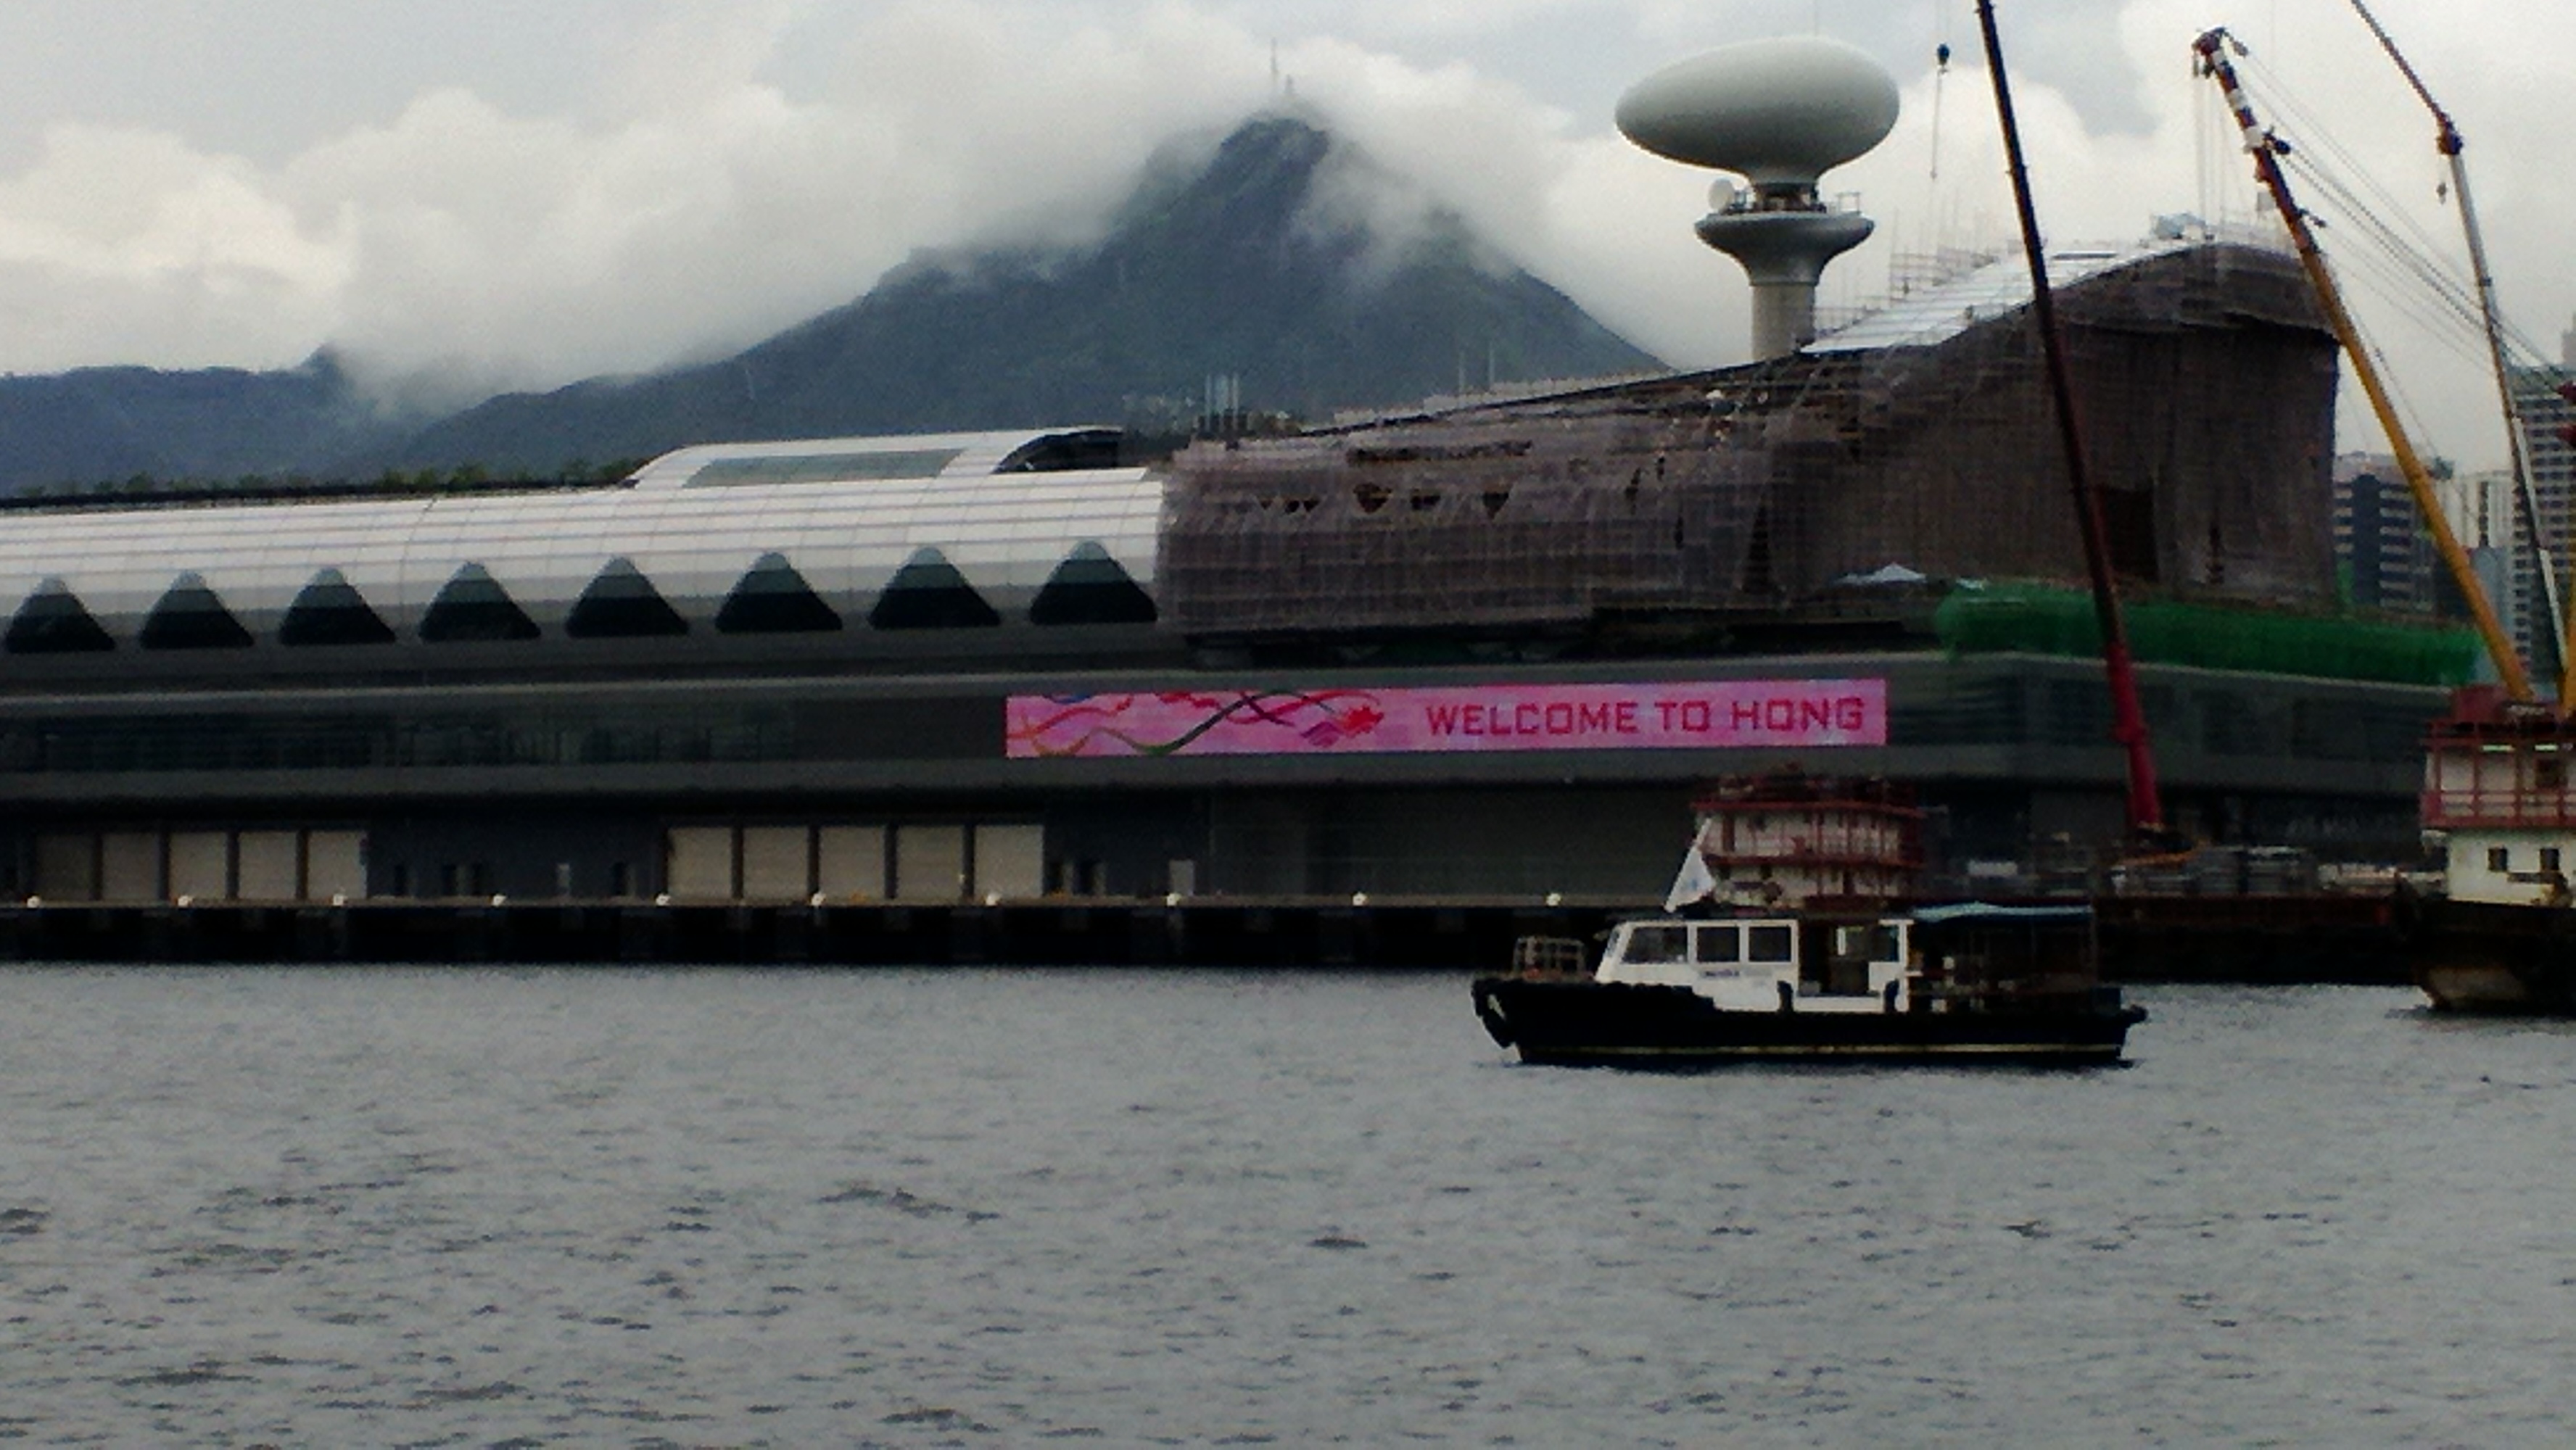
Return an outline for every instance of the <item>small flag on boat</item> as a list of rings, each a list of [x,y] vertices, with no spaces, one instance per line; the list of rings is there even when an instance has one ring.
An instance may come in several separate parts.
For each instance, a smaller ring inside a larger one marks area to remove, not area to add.
[[[1686,851],[1685,859],[1668,894],[1663,909],[1668,912],[1675,912],[1692,903],[1709,897],[1717,884],[1701,852],[1694,846]]]

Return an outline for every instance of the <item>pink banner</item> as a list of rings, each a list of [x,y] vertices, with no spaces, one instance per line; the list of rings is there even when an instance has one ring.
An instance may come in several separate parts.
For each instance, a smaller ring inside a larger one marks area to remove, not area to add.
[[[1213,691],[1010,697],[1006,704],[1006,754],[1011,758],[1568,750],[1616,750],[1879,746],[1887,741],[1886,681],[1878,679],[1270,691]]]

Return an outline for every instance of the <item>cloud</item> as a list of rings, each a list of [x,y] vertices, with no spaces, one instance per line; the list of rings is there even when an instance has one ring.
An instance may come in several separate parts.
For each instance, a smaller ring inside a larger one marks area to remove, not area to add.
[[[235,153],[205,135],[289,135],[292,98],[232,97],[226,125],[132,106],[0,140],[0,367],[23,372],[97,363],[285,365],[329,342],[382,379],[441,374],[458,390],[549,384],[723,353],[855,296],[915,250],[1093,236],[1165,140],[1227,126],[1271,99],[1273,63],[1364,152],[1465,216],[1477,234],[1649,349],[1686,365],[1740,358],[1747,313],[1741,271],[1691,236],[1710,178],[1629,148],[1607,124],[1619,88],[1669,59],[1724,41],[1821,28],[1872,49],[1902,80],[1906,112],[1881,150],[1827,178],[1861,196],[1880,234],[1827,273],[1828,307],[1883,294],[1897,253],[2008,242],[2012,220],[1973,20],[1891,0],[1504,0],[1388,0],[587,0],[576,28],[484,5],[480,25],[549,24],[586,47],[556,87],[482,68],[475,52],[363,57],[373,89],[333,91],[336,108],[301,142]],[[2159,211],[2252,216],[2246,164],[2186,60],[2200,0],[2076,0],[2007,14],[2007,41],[2044,222],[2058,241],[2134,238]],[[2375,6],[2461,120],[2506,304],[2550,345],[2576,302],[2576,275],[2557,265],[2576,213],[2553,158],[2576,41],[2548,0],[2505,0],[2466,20],[2423,0]],[[2456,254],[2457,216],[2435,199],[2429,123],[2340,0],[2275,0],[2247,39],[2314,113],[2283,116],[2283,132],[2360,157],[2428,245]],[[2375,292],[2360,288],[2365,316],[2407,368],[2418,410],[2447,424],[2434,444],[2477,461],[2502,452],[2469,424],[2483,383]],[[238,0],[237,25],[194,31],[199,45],[293,29],[268,0]],[[2363,227],[2320,196],[2333,246],[2353,248]],[[1937,83],[1929,51],[1945,40],[1957,55]],[[440,28],[414,25],[404,43],[427,46]],[[342,16],[333,44],[367,32]]]
[[[13,371],[136,360],[198,365],[232,363],[244,356],[306,352],[332,321],[330,296],[350,275],[349,239],[332,228],[309,229],[250,167],[197,153],[167,136],[66,125],[48,131],[34,165],[0,182],[0,335],[8,339],[0,364]]]
[[[1248,113],[1268,91],[1268,53],[1250,35],[1179,4],[1125,17],[1121,26],[1054,22],[1003,6],[920,3],[868,8],[840,31],[833,87],[795,96],[763,77],[789,25],[791,6],[682,5],[624,50],[620,66],[555,112],[509,111],[462,86],[426,89],[385,120],[320,140],[272,167],[202,150],[167,132],[58,127],[28,169],[0,181],[0,367],[21,372],[105,363],[278,365],[329,341],[383,372],[450,366],[485,382],[530,385],[648,367],[741,345],[857,294],[911,251],[979,239],[1070,240],[1096,230],[1165,137]]]

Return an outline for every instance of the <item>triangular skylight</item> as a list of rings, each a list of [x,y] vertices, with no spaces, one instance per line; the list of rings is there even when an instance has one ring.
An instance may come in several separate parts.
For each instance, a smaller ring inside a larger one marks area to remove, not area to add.
[[[253,643],[250,635],[197,572],[182,572],[148,614],[139,633],[139,644],[148,651],[214,648],[247,648]]]
[[[818,632],[837,631],[843,627],[841,618],[814,590],[782,554],[774,552],[762,555],[726,597],[716,617],[716,629],[727,634]]]
[[[630,559],[621,557],[608,561],[567,614],[565,633],[575,638],[613,638],[685,635],[689,626]]]
[[[1150,624],[1159,618],[1155,603],[1098,542],[1085,540],[1058,566],[1031,604],[1030,619],[1037,625]]]
[[[478,562],[463,565],[434,598],[417,626],[420,639],[432,643],[513,641],[538,638],[540,630],[492,575]]]
[[[5,650],[12,654],[106,652],[114,649],[113,641],[61,578],[47,578],[25,599],[10,623],[5,634]]]
[[[889,582],[868,617],[872,627],[883,630],[973,628],[997,626],[999,616],[937,548],[924,548],[916,552]]]
[[[359,645],[389,643],[396,639],[393,631],[338,569],[326,568],[318,572],[291,603],[278,628],[278,642],[290,646]]]

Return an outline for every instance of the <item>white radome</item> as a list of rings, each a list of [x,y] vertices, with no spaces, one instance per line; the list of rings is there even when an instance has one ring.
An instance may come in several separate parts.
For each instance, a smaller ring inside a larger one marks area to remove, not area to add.
[[[1617,103],[1616,125],[1633,143],[1666,159],[1740,174],[1755,186],[1812,185],[1823,172],[1868,152],[1892,130],[1900,108],[1897,86],[1885,68],[1855,47],[1819,37],[1793,37],[1736,43],[1675,64],[1637,83]]]

